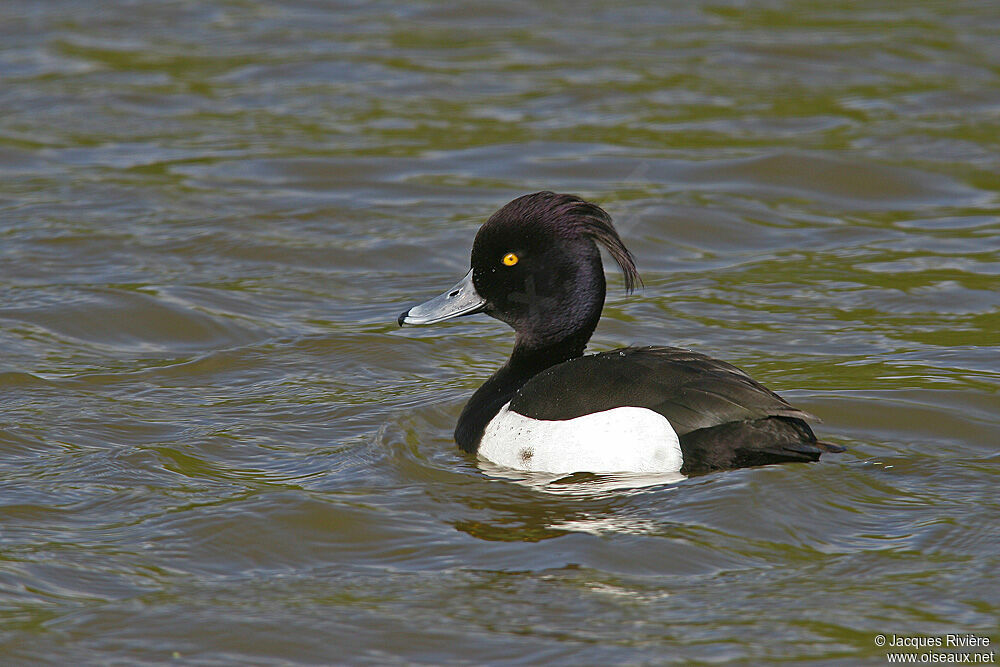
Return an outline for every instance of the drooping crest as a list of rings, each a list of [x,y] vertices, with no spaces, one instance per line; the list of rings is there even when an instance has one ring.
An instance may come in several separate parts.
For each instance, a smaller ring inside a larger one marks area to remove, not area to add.
[[[605,248],[620,267],[623,273],[627,293],[632,293],[642,282],[631,253],[623,243],[614,226],[610,215],[600,207],[574,195],[557,194],[547,190],[519,197],[503,208],[518,205],[539,216],[547,218],[559,225],[565,225],[590,238]]]

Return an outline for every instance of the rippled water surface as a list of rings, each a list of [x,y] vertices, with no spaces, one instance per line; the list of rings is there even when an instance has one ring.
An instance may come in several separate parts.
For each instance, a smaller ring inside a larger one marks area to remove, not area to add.
[[[0,8],[0,648],[6,664],[541,663],[581,664],[807,660],[841,664],[884,664],[875,634],[974,633],[996,641],[1000,588],[1000,449],[1000,15],[994,2],[527,3],[386,3],[4,0]],[[592,351],[630,344],[676,344],[729,359],[824,420],[817,432],[850,450],[816,464],[746,469],[636,488],[587,475],[547,486],[485,470],[454,447],[450,433],[465,399],[510,351],[511,335],[485,316],[425,329],[397,329],[395,315],[462,277],[477,225],[512,197],[541,188],[578,193],[605,206],[636,255],[646,288],[629,298],[616,271]]]

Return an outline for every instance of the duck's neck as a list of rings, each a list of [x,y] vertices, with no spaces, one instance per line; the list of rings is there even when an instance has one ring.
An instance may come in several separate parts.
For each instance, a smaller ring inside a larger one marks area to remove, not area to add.
[[[484,429],[500,410],[528,380],[551,366],[582,356],[593,328],[585,332],[554,344],[538,346],[527,343],[519,336],[511,356],[507,363],[491,376],[473,395],[464,408],[456,426],[455,439],[460,448],[471,453],[477,451]]]

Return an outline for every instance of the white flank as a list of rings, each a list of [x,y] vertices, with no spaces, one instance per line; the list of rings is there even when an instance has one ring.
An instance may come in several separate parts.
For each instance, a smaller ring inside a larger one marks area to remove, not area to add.
[[[636,407],[620,407],[567,420],[536,420],[509,410],[509,403],[504,405],[486,427],[480,443],[479,456],[495,464],[518,470],[557,473],[589,472],[598,473],[633,472],[678,472],[683,464],[683,458],[677,434],[666,418],[652,410]]]

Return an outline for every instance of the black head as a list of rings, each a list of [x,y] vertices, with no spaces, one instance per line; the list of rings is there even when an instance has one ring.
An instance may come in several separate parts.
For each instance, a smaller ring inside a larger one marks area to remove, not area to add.
[[[555,345],[572,346],[582,351],[598,322],[604,301],[606,286],[598,244],[603,245],[623,270],[627,290],[631,292],[640,280],[631,254],[621,241],[608,214],[601,208],[575,196],[543,191],[516,198],[492,215],[480,229],[473,244],[470,275],[451,291],[402,315],[399,323],[430,323],[473,312],[484,312],[512,326],[517,334],[517,346],[525,348],[543,348]]]
[[[519,341],[534,347],[584,333],[588,339],[596,326],[605,298],[605,278],[597,243],[603,243],[625,272],[627,290],[632,290],[638,277],[631,255],[621,241],[607,213],[599,207],[574,196],[540,192],[515,199],[495,213],[479,230],[472,249],[472,276],[476,291],[486,300],[484,312],[511,325],[518,334]]]

